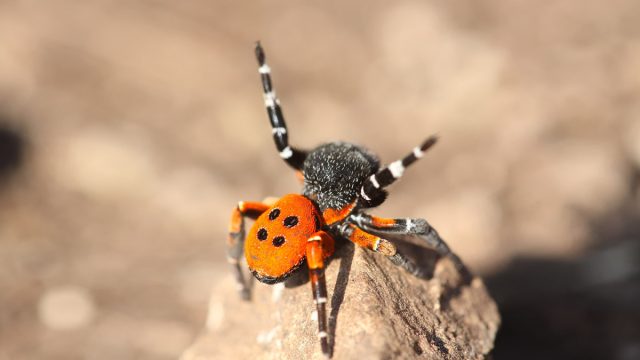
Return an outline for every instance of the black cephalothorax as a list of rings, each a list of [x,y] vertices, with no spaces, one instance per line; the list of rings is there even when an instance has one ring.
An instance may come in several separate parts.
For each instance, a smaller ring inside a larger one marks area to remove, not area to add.
[[[356,200],[364,182],[368,178],[378,170],[380,165],[378,158],[372,153],[362,147],[342,142],[326,143],[309,152],[303,164],[304,184],[302,192],[305,196],[315,200],[322,211],[330,208],[335,209],[340,209]]]

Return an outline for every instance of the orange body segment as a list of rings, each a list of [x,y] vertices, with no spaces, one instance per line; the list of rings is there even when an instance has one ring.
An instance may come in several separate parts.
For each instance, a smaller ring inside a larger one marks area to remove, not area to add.
[[[349,216],[355,207],[356,203],[355,201],[338,210],[329,208],[324,211],[322,215],[326,224],[330,225],[334,223],[344,219]]]
[[[248,266],[258,279],[265,282],[275,282],[283,278],[301,265],[306,256],[307,240],[323,226],[321,215],[314,204],[308,199],[301,195],[295,194],[290,194],[284,196],[258,218],[249,232],[245,242],[245,254]]]

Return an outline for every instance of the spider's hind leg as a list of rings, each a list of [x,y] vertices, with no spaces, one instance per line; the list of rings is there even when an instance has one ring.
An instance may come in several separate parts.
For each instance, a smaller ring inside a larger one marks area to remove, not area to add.
[[[280,102],[276,95],[271,78],[271,70],[266,61],[266,57],[263,49],[258,41],[255,50],[256,58],[259,65],[259,71],[262,83],[264,100],[265,104],[272,128],[272,135],[281,158],[290,166],[296,170],[301,170],[307,153],[303,151],[290,146],[288,139],[288,132],[280,104]]]
[[[473,277],[469,270],[455,253],[451,251],[446,242],[442,239],[438,233],[425,219],[417,218],[406,218],[394,219],[382,218],[363,213],[359,213],[351,217],[358,226],[366,230],[381,234],[415,236],[425,241],[428,246],[436,251],[440,256],[449,258],[452,261],[462,277],[466,280],[470,280]]]
[[[398,251],[395,245],[387,240],[365,231],[355,225],[345,221],[338,229],[341,235],[353,242],[359,246],[363,247],[386,256],[396,265],[413,275],[422,278],[426,278],[430,274],[426,274],[425,270],[418,266],[411,260]]]
[[[250,300],[250,279],[246,281],[241,268],[240,261],[244,253],[245,231],[245,217],[256,219],[261,214],[269,208],[269,205],[261,202],[246,202],[242,201],[233,209],[229,227],[229,232],[227,240],[227,259],[233,268],[235,278],[238,288],[239,293],[244,300]]]

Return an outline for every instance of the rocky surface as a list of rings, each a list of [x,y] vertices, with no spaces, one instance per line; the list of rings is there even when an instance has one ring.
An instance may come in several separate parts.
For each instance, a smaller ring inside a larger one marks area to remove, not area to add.
[[[432,268],[433,276],[428,280],[422,280],[407,274],[380,255],[346,244],[337,253],[326,272],[329,292],[329,305],[330,343],[334,344],[334,359],[397,359],[422,357],[430,359],[483,359],[491,351],[500,320],[497,308],[480,278],[464,283],[448,260],[436,261],[427,249],[419,253],[427,266]],[[310,287],[302,271],[297,278],[284,285],[267,286],[256,282],[252,302],[240,301],[230,276],[213,291],[207,328],[195,344],[183,354],[182,360],[229,359],[323,359],[316,333],[317,324],[314,318]]]

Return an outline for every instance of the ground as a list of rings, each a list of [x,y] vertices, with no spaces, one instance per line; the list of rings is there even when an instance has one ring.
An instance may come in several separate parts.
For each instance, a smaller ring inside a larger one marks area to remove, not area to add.
[[[638,268],[638,170],[640,166],[640,4],[632,0],[508,1],[371,1],[308,3],[289,1],[243,3],[231,1],[48,1],[7,1],[0,2],[0,308],[0,359],[174,359],[191,343],[204,323],[210,290],[228,272],[224,259],[224,239],[230,210],[238,200],[255,200],[300,190],[295,178],[276,154],[263,105],[253,49],[254,40],[262,40],[290,130],[291,143],[304,147],[332,140],[347,140],[367,146],[390,163],[434,132],[441,137],[437,146],[392,187],[389,201],[375,212],[379,215],[426,217],[455,250],[486,282],[503,312],[504,327],[497,340],[495,359],[529,356],[587,358],[603,354],[629,360],[640,354]]]

